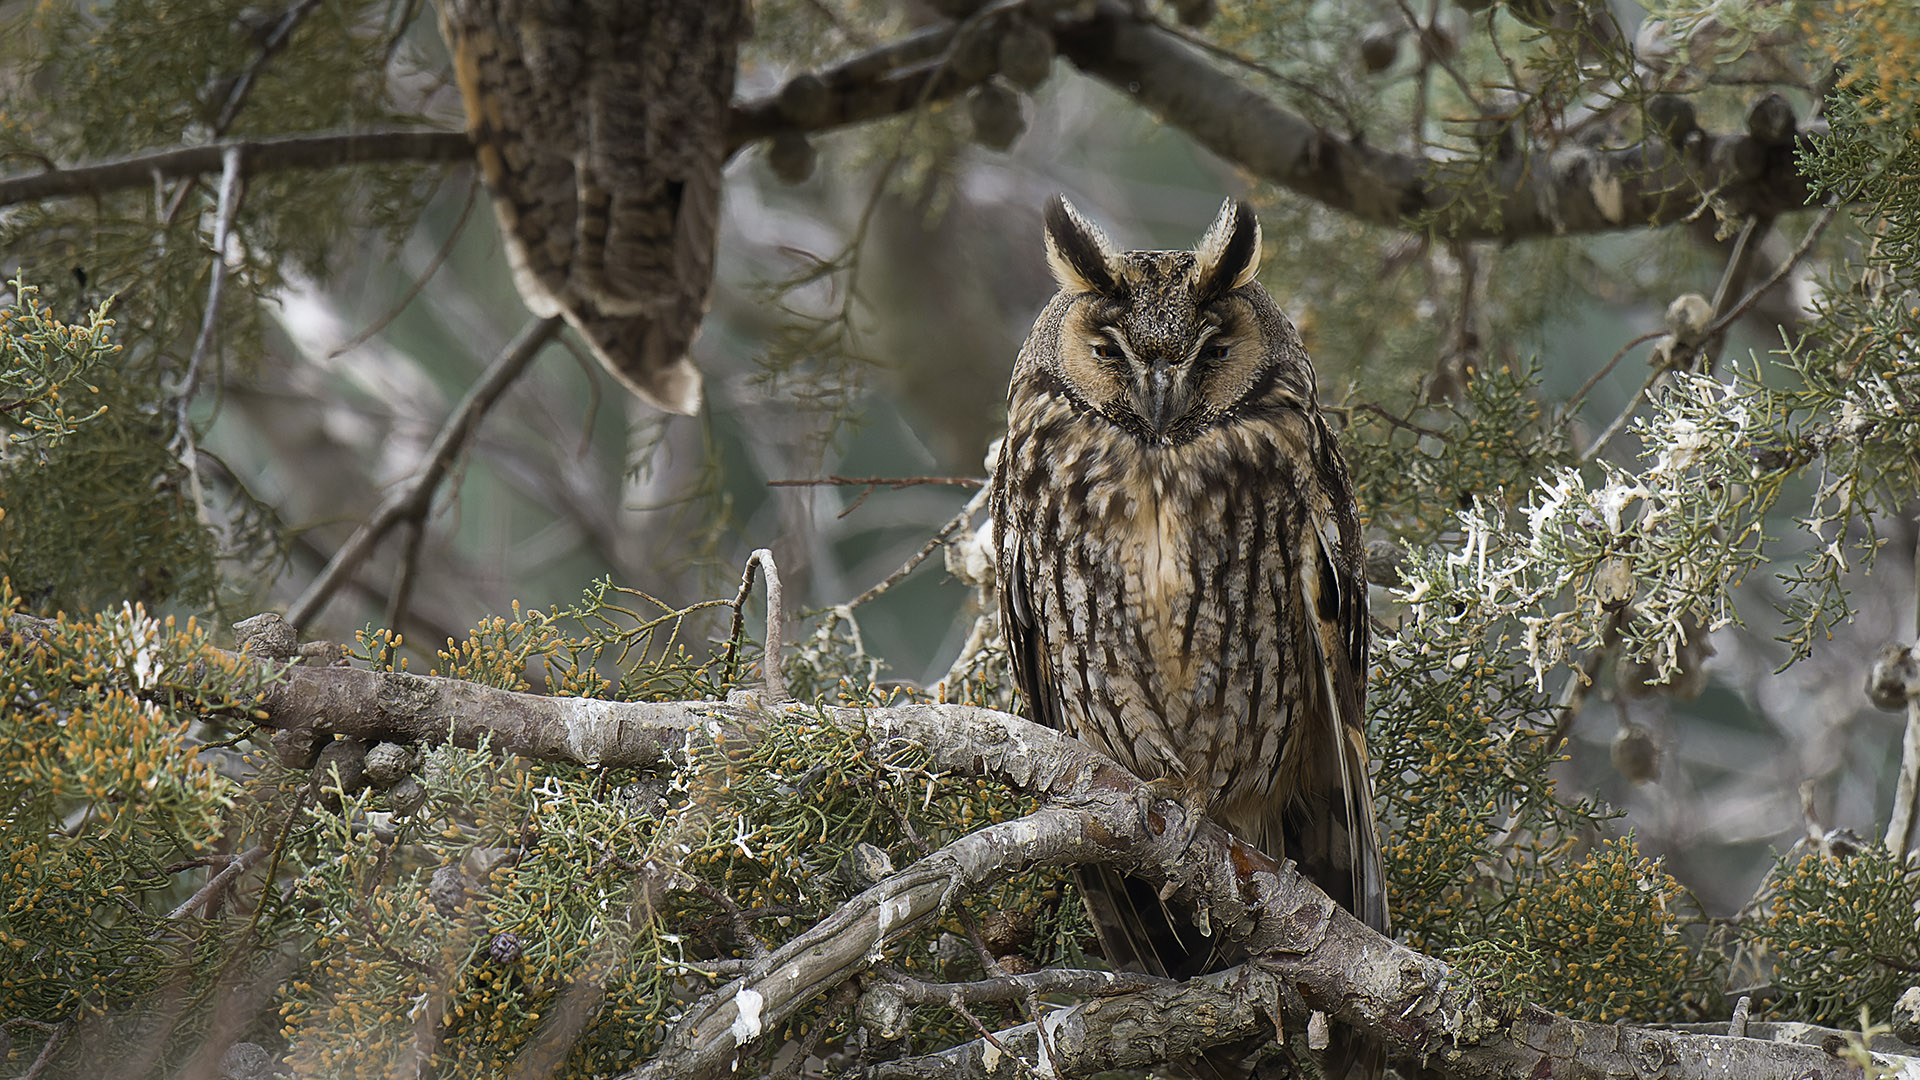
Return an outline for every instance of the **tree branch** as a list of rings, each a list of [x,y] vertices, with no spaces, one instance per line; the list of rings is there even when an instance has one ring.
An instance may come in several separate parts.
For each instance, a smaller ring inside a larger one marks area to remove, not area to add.
[[[1371,222],[1402,228],[1428,227],[1456,239],[1509,239],[1675,224],[1697,213],[1711,198],[1732,214],[1770,217],[1804,208],[1809,192],[1793,161],[1797,142],[1817,136],[1807,131],[1780,142],[1742,133],[1699,137],[1679,151],[1653,138],[1623,150],[1571,145],[1522,153],[1491,163],[1491,174],[1449,177],[1438,162],[1322,129],[1244,84],[1174,32],[1135,14],[1118,0],[1102,0],[1086,18],[1046,14],[1061,53],[1086,73],[1112,85],[1226,160],[1299,195]],[[795,77],[778,93],[734,105],[729,125],[729,153],[776,134],[820,132],[896,115],[963,93],[985,79],[962,77],[941,61],[955,29],[951,23],[921,30],[822,70]],[[448,162],[468,160],[472,151],[463,132],[374,131],[220,142],[0,180],[0,207],[33,200],[147,186],[153,179],[212,173],[230,148],[242,151],[244,175],[371,162]]]
[[[450,415],[427,452],[421,471],[401,483],[334,555],[320,575],[288,610],[287,621],[300,627],[323,607],[334,591],[351,575],[385,533],[398,523],[410,521],[423,530],[425,517],[441,482],[483,416],[559,329],[560,317],[531,320],[499,354]],[[404,607],[404,589],[395,590],[399,607]]]
[[[373,131],[231,140],[140,154],[102,163],[0,178],[0,207],[58,197],[81,195],[96,196],[117,190],[149,187],[155,179],[175,179],[220,171],[229,151],[240,152],[242,179],[276,171],[329,168],[362,163],[420,162],[425,163],[466,161],[472,157],[471,144],[463,132],[412,130]]]
[[[1144,1063],[1262,1031],[1277,1008],[1290,1028],[1314,1009],[1383,1038],[1398,1059],[1444,1077],[1592,1076],[1790,1078],[1858,1076],[1859,1069],[1820,1046],[1575,1021],[1534,1008],[1507,1009],[1449,966],[1398,944],[1365,927],[1294,871],[1202,820],[1189,847],[1177,804],[1157,802],[1142,819],[1135,778],[1080,743],[1014,716],[974,706],[919,704],[876,709],[778,706],[860,730],[877,745],[903,741],[925,748],[930,770],[991,779],[1051,801],[1035,813],[966,835],[861,894],[819,924],[746,967],[740,979],[690,1004],[660,1052],[633,1076],[726,1076],[740,1047],[870,966],[901,933],[941,913],[960,892],[983,888],[1034,865],[1103,862],[1173,888],[1171,898],[1210,911],[1209,923],[1260,959],[1237,971],[1087,1002],[1045,1019],[1059,1068],[1067,1075]],[[723,733],[745,737],[777,716],[764,701],[628,703],[516,693],[450,679],[329,667],[294,667],[263,695],[259,714],[270,728],[300,727],[367,738],[476,746],[485,736],[494,749],[545,760],[645,766],[666,762],[717,724]],[[997,1076],[1012,1068],[975,1042],[928,1058],[878,1067],[884,1076]],[[1031,1026],[995,1034],[995,1042],[1017,1054],[1032,1044]],[[14,629],[36,635],[48,624],[16,615]],[[1891,1063],[1920,1071],[1920,1061],[1894,1057]]]
[[[1059,33],[1060,51],[1084,71],[1116,87],[1213,152],[1262,178],[1327,206],[1379,224],[1409,228],[1431,215],[1436,232],[1459,239],[1506,239],[1675,224],[1697,211],[1711,194],[1738,214],[1774,215],[1804,208],[1809,191],[1794,165],[1794,143],[1770,145],[1746,134],[1705,137],[1680,153],[1652,139],[1618,151],[1576,146],[1521,153],[1493,164],[1493,175],[1465,184],[1449,180],[1432,160],[1389,150],[1321,129],[1218,69],[1179,37],[1128,14],[1113,0],[1104,0],[1096,17]]]

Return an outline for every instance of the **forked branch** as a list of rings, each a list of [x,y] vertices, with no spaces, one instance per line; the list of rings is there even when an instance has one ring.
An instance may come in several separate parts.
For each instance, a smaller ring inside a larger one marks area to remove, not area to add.
[[[1506,1007],[1463,974],[1369,930],[1294,871],[1203,820],[1187,848],[1177,806],[1161,803],[1142,819],[1135,778],[1082,744],[1014,716],[975,706],[922,704],[866,709],[745,702],[618,703],[514,693],[450,679],[332,667],[294,667],[260,701],[263,723],[387,740],[478,745],[545,760],[649,766],[677,758],[693,738],[751,738],[789,712],[858,730],[877,747],[907,742],[924,749],[929,772],[986,778],[1046,800],[1033,814],[969,834],[881,881],[803,934],[740,967],[738,979],[689,1004],[658,1054],[634,1065],[636,1077],[730,1075],[742,1046],[871,967],[900,935],[964,896],[1035,865],[1105,862],[1171,888],[1176,902],[1207,907],[1211,925],[1259,958],[1242,970],[1090,1001],[1046,1018],[1054,1066],[1067,1075],[1148,1063],[1280,1025],[1298,1029],[1314,1010],[1381,1036],[1400,1060],[1441,1077],[1630,1076],[1757,1079],[1860,1076],[1859,1068],[1815,1045],[1579,1022],[1539,1009]],[[877,1077],[1011,1076],[1014,1056],[1033,1052],[1032,1029],[1014,1028],[940,1054],[876,1067]],[[1920,1059],[1882,1057],[1889,1064],[1920,1074]],[[43,624],[16,616],[15,630],[38,634]]]

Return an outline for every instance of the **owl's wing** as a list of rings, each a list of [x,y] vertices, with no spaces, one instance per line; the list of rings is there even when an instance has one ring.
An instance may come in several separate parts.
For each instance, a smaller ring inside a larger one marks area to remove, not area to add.
[[[1317,418],[1317,495],[1309,510],[1309,535],[1299,538],[1297,569],[1302,614],[1309,627],[1306,644],[1320,676],[1319,697],[1326,703],[1323,710],[1308,710],[1304,722],[1314,722],[1313,712],[1322,712],[1328,729],[1312,740],[1324,756],[1309,773],[1309,787],[1286,812],[1283,830],[1288,853],[1306,874],[1375,931],[1390,931],[1385,879],[1371,785],[1365,726],[1365,702],[1369,637],[1367,585],[1361,555],[1358,518],[1349,477],[1324,418]],[[1385,1045],[1356,1029],[1336,1025],[1318,1063],[1324,1076],[1345,1080],[1377,1080],[1385,1071]]]
[[[592,301],[580,300],[563,312],[602,365],[630,390],[652,405],[666,411],[690,415],[698,413],[702,399],[700,374],[688,358],[687,350],[704,315],[704,305],[670,310],[658,315],[606,315]]]
[[[577,158],[580,204],[578,286],[605,315],[666,315],[668,306],[684,302],[685,284],[711,280],[737,43],[746,21],[738,2],[650,2],[599,7],[591,55],[596,73],[582,100],[588,135]]]
[[[1037,611],[1034,601],[1035,579],[1022,536],[1003,521],[1000,545],[1000,620],[1016,684],[1027,706],[1029,719],[1058,731],[1069,732],[1063,713],[1060,688],[1037,621]]]
[[[512,5],[489,0],[441,0],[439,7],[443,35],[451,53],[477,163],[498,218],[518,290],[533,313],[546,318],[564,311],[576,229],[575,175],[571,159],[579,143],[570,97],[581,67],[576,50],[558,30],[525,40]]]
[[[1151,885],[1108,866],[1091,865],[1075,868],[1076,881],[1107,960],[1117,969],[1184,979],[1215,967],[1220,939],[1201,935],[1188,918],[1168,907]],[[1000,529],[999,591],[1001,624],[1014,675],[1031,721],[1073,734],[1064,712],[1063,695],[1046,642],[1046,614],[1042,604],[1046,582],[1038,580],[1023,537],[1004,520],[1004,511],[996,507],[996,527]]]
[[[1321,454],[1317,466],[1321,503],[1312,510],[1313,536],[1301,542],[1312,553],[1300,563],[1302,609],[1312,629],[1308,636],[1321,677],[1328,731],[1322,744],[1336,761],[1320,773],[1338,784],[1309,816],[1331,834],[1301,846],[1303,866],[1308,854],[1321,854],[1331,865],[1309,875],[1324,884],[1343,870],[1351,887],[1349,909],[1371,927],[1385,933],[1389,928],[1384,871],[1370,778],[1365,707],[1369,636],[1367,590],[1350,479],[1323,418],[1317,420]]]
[[[517,287],[532,313],[565,316],[606,369],[645,401],[669,412],[694,413],[700,407],[700,378],[686,355],[706,310],[711,283],[728,115],[738,43],[748,24],[742,0],[713,0],[698,5],[662,0],[580,5],[552,0],[439,0],[443,33],[451,51],[481,174],[491,194]]]

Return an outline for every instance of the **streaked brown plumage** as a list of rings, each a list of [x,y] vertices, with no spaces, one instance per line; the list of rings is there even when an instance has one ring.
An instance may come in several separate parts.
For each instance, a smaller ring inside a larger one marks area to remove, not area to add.
[[[746,0],[439,0],[442,30],[452,54],[479,166],[493,201],[519,292],[538,316],[564,315],[607,369],[645,400],[665,410],[693,414],[700,406],[700,378],[685,354],[707,308],[738,40],[747,32]]]
[[[1014,370],[992,501],[1002,624],[1030,716],[1072,733],[1275,857],[1290,858],[1341,905],[1384,932],[1388,919],[1363,728],[1369,630],[1357,512],[1346,465],[1317,403],[1314,372],[1297,332],[1255,278],[1260,243],[1257,219],[1230,201],[1193,252],[1116,252],[1098,229],[1057,197],[1046,208],[1046,251],[1061,289],[1037,320]],[[1119,965],[1180,978],[1238,960],[1158,902],[1154,890],[1102,867],[1081,873],[1083,893],[1109,959]],[[1350,1037],[1337,1040],[1325,1063],[1350,1076],[1378,1073],[1379,1054]],[[1211,1059],[1194,1067],[1230,1074],[1232,1065]]]

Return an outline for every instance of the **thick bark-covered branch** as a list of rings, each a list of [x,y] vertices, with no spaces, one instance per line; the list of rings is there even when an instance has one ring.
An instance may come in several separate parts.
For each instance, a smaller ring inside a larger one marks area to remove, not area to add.
[[[1528,149],[1498,157],[1482,171],[1391,150],[1319,127],[1257,91],[1175,35],[1114,0],[1101,0],[1085,18],[1062,15],[1053,4],[1005,5],[1045,9],[1060,52],[1081,70],[1117,88],[1218,155],[1269,182],[1361,219],[1396,227],[1430,226],[1459,239],[1509,239],[1673,224],[1695,213],[1712,197],[1731,213],[1771,217],[1806,207],[1808,190],[1794,163],[1796,143],[1817,135],[1776,131],[1688,136],[1679,150],[1652,138],[1633,148],[1607,149],[1571,144],[1555,149]],[[793,78],[779,93],[735,104],[730,120],[729,151],[784,133],[810,134],[896,115],[964,93],[991,73],[958,73],[949,59],[956,25],[946,23],[868,50],[826,69]],[[223,142],[138,155],[120,161],[0,178],[0,205],[148,186],[156,175],[168,179],[217,171],[227,150],[240,149],[244,175],[372,162],[467,160],[471,148],[461,132],[373,131]]]
[[[747,694],[728,702],[617,703],[509,692],[449,679],[331,667],[293,667],[261,698],[266,725],[391,740],[478,745],[545,760],[644,766],[669,761],[688,743],[722,731],[743,739],[790,708],[859,730],[880,745],[904,740],[926,748],[931,771],[987,777],[1050,800],[1039,812],[967,835],[866,891],[819,924],[746,967],[744,976],[690,1005],[660,1052],[636,1076],[722,1076],[732,1069],[738,1048],[869,967],[901,933],[937,915],[956,897],[1035,865],[1106,861],[1153,881],[1173,883],[1171,899],[1208,912],[1211,925],[1259,958],[1247,967],[1177,987],[1161,986],[1094,1000],[1047,1017],[1048,1040],[1061,1075],[1147,1063],[1266,1030],[1275,1016],[1295,1029],[1313,1009],[1381,1036],[1397,1059],[1431,1074],[1454,1077],[1604,1076],[1785,1078],[1858,1076],[1860,1070],[1821,1046],[1578,1022],[1537,1009],[1507,1010],[1441,961],[1417,953],[1366,928],[1297,874],[1204,820],[1187,847],[1178,807],[1164,802],[1141,815],[1137,780],[1084,745],[1011,715],[973,706],[924,704],[870,709],[773,706]],[[1032,1031],[1017,1028],[927,1059],[910,1075],[906,1063],[876,1067],[880,1076],[1000,1076],[1016,1068],[1008,1052],[1033,1060]],[[44,624],[16,616],[15,630],[43,633]],[[1920,1078],[1920,1062],[1900,1057],[1890,1062]]]
[[[1744,1080],[1817,1080],[1860,1076],[1862,1072],[1818,1043],[1845,1046],[1845,1032],[1810,1028],[1824,1037],[1810,1041],[1782,1036],[1778,1040],[1571,1021],[1531,1007],[1507,1024],[1505,1035],[1480,1044],[1438,1049],[1425,1064],[1403,1058],[1397,1062],[1403,1075],[1427,1077],[1728,1078]],[[1085,1075],[1106,1069],[1142,1067],[1166,1060],[1165,1056],[1220,1044],[1220,1033],[1239,1038],[1272,1029],[1265,1002],[1284,996],[1286,973],[1275,965],[1249,965],[1164,988],[1090,1002],[1046,1019],[1046,1044],[1059,1076]],[[867,1080],[983,1080],[1023,1076],[1019,1065],[1043,1059],[1035,1024],[1027,1024],[995,1033],[994,1044],[981,1039],[942,1052],[879,1064],[866,1071]],[[1876,1059],[1904,1077],[1920,1076],[1920,1058],[1881,1052]]]
[[[228,152],[239,152],[243,178],[281,171],[322,169],[369,163],[457,163],[472,158],[472,146],[464,132],[421,130],[374,130],[357,132],[304,134],[262,139],[235,139],[141,153],[110,161],[0,177],[0,207],[60,197],[96,196],[115,191],[150,187],[156,178],[170,180],[219,172]],[[963,78],[940,60],[954,33],[952,25],[928,28],[820,71],[795,78],[779,93],[734,104],[729,123],[729,155],[758,140],[786,132],[817,132],[895,115],[962,93],[987,77]]]
[[[1432,161],[1327,131],[1289,111],[1222,70],[1177,36],[1103,3],[1101,15],[1060,35],[1061,51],[1083,70],[1121,90],[1215,153],[1259,177],[1326,205],[1378,224],[1406,226],[1429,214],[1440,234],[1463,239],[1503,239],[1673,224],[1699,209],[1710,192],[1737,212],[1771,216],[1806,207],[1808,190],[1794,163],[1792,141],[1770,144],[1747,134],[1696,138],[1683,153],[1651,140],[1631,148],[1611,150],[1576,145],[1517,153],[1494,163],[1490,177],[1448,179]]]

